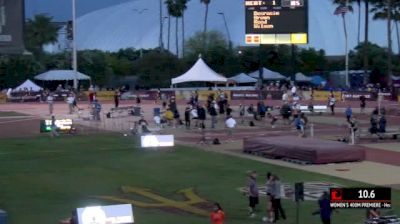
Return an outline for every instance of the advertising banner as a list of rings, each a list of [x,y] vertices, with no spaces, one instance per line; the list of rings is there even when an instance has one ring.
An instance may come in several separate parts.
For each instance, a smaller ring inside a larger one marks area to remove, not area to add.
[[[259,95],[260,91],[255,91],[257,90],[252,91],[251,90],[247,91],[231,91],[231,96],[232,100],[259,100]]]
[[[96,99],[99,101],[110,101],[114,99],[115,91],[99,91],[97,92],[96,93]]]
[[[21,54],[24,50],[24,40],[23,36],[24,24],[24,0],[0,0],[0,53],[5,54]]]
[[[314,91],[313,94],[313,99],[317,101],[327,101],[329,96],[332,93],[329,91]],[[337,101],[340,101],[342,98],[342,93],[338,91],[334,91],[333,93]]]
[[[359,101],[360,97],[363,96],[365,97],[367,101],[373,101],[377,100],[377,95],[376,93],[366,92],[343,92],[343,97],[345,101]]]

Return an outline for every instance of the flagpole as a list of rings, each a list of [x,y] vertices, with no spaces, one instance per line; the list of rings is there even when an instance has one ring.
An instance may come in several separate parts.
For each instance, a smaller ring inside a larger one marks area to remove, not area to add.
[[[72,0],[72,65],[74,76],[73,84],[73,88],[74,88],[76,92],[78,88],[77,69],[77,56],[76,37],[76,0]]]

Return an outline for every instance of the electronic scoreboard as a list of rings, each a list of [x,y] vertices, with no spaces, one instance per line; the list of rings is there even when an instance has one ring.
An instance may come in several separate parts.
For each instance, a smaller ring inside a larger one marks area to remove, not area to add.
[[[245,0],[246,37],[246,44],[308,44],[308,0]]]

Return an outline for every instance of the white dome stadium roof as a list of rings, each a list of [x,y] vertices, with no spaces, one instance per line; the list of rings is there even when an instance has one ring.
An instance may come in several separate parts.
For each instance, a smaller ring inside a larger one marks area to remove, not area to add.
[[[159,32],[159,15],[158,13],[159,1],[155,0],[135,0],[130,2],[117,5],[92,12],[82,16],[77,19],[77,45],[79,50],[88,49],[97,49],[107,51],[116,51],[122,48],[126,48],[133,47],[137,49],[142,48],[153,48],[158,46]],[[309,0],[309,46],[318,49],[323,49],[330,55],[344,55],[344,39],[342,21],[340,16],[333,16],[334,8],[330,0]],[[224,12],[226,17],[234,45],[244,45],[245,25],[243,0],[212,0],[210,6],[209,10],[208,30],[219,30],[225,34],[225,27],[222,19],[218,12]],[[188,8],[185,14],[185,24],[186,38],[192,36],[195,32],[203,30],[204,5],[197,0],[193,0],[188,3]],[[387,44],[385,35],[376,35],[379,34],[387,34],[383,22],[371,21],[370,34],[370,41],[377,42],[382,45]],[[354,7],[355,12],[348,14],[349,45],[351,50],[357,43],[357,7]],[[170,49],[174,53],[175,33],[175,20],[171,19],[171,44]],[[167,45],[167,28],[168,20],[166,19],[164,23],[164,44]],[[167,16],[167,12],[164,8],[164,16]],[[181,24],[179,21],[179,31],[181,28]],[[361,32],[361,39],[363,39],[363,32]]]

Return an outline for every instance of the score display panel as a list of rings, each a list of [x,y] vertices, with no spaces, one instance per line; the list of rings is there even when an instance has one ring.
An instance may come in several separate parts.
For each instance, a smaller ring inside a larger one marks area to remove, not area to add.
[[[374,208],[391,209],[391,188],[331,188],[330,191],[330,207],[335,209],[354,208]]]
[[[245,0],[246,40],[246,44],[308,44],[308,0]]]

